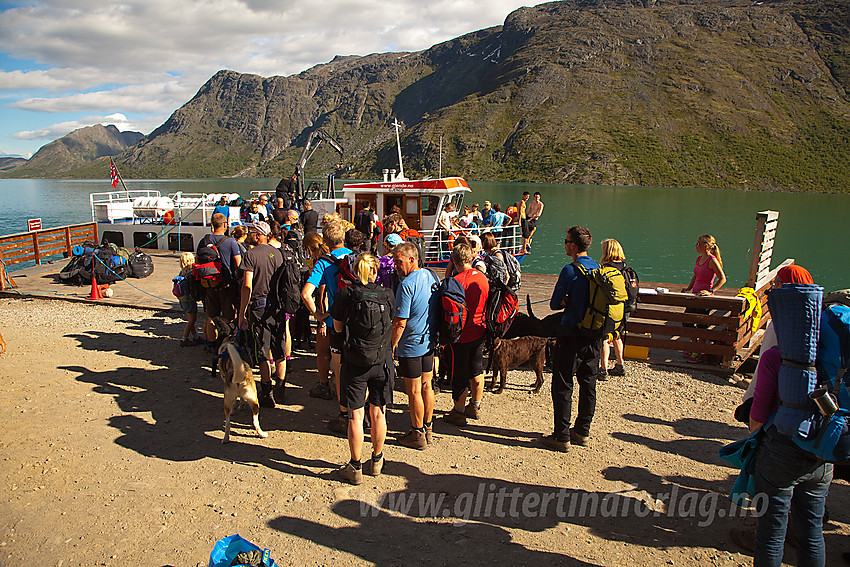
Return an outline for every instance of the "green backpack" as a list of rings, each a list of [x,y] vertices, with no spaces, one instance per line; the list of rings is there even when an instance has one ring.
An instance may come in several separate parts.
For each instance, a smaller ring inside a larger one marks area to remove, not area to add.
[[[612,266],[604,266],[590,270],[578,262],[571,264],[584,275],[589,284],[588,305],[584,317],[578,324],[578,330],[582,335],[592,338],[601,338],[606,337],[622,330],[625,310],[625,304],[628,300],[625,279],[621,271]]]

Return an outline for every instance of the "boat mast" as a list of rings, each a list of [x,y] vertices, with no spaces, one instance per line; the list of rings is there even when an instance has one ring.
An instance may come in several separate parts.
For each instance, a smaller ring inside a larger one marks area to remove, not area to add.
[[[441,133],[439,140],[439,161],[438,178],[442,178],[442,135]]]
[[[402,158],[401,148],[400,144],[399,127],[400,125],[395,118],[393,124],[395,127],[397,142],[397,147],[399,162],[399,178],[402,180],[406,180],[404,173]]]

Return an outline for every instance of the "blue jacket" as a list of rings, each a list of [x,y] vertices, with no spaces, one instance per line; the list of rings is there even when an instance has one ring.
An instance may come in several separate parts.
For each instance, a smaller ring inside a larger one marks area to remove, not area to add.
[[[567,264],[561,271],[550,301],[550,308],[555,311],[564,309],[561,325],[565,327],[576,327],[583,318],[587,309],[589,286],[587,279],[571,264]],[[588,271],[599,268],[598,263],[588,256],[579,256],[576,261],[581,263]],[[566,297],[568,298],[566,308],[561,305],[562,300]]]

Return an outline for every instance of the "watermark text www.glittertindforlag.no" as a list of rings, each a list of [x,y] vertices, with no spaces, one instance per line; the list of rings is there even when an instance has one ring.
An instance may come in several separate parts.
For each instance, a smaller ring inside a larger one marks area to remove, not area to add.
[[[475,492],[465,492],[452,497],[443,492],[394,492],[377,495],[371,493],[360,500],[361,516],[376,516],[383,510],[409,516],[456,518],[463,521],[509,518],[531,518],[554,517],[559,519],[580,518],[628,518],[666,517],[698,519],[698,527],[707,527],[717,518],[731,517],[760,516],[767,504],[767,496],[759,493],[753,497],[749,508],[740,507],[723,495],[713,492],[687,491],[674,484],[670,490],[653,495],[643,492],[643,498],[633,493],[612,492],[608,493],[588,492],[563,488],[556,491],[536,491],[481,482]]]

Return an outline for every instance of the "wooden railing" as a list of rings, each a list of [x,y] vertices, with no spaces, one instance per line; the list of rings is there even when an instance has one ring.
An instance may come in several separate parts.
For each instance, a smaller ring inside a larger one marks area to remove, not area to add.
[[[93,222],[9,235],[0,237],[0,290],[6,289],[10,283],[15,288],[14,282],[5,270],[5,266],[26,262],[41,264],[42,259],[57,255],[70,256],[73,246],[88,241],[98,242],[97,224]]]
[[[747,303],[743,297],[731,296],[698,296],[688,293],[641,294],[637,311],[628,321],[628,333],[625,339],[626,344],[658,350],[683,351],[714,355],[721,368],[733,371],[757,349],[770,317],[767,304],[767,293],[777,272],[783,267],[795,263],[789,259],[765,274],[755,292],[761,307],[761,318],[757,325],[753,325],[754,311],[749,311]],[[684,313],[685,308],[707,309],[709,314]],[[707,328],[698,328],[694,325],[700,325]]]

